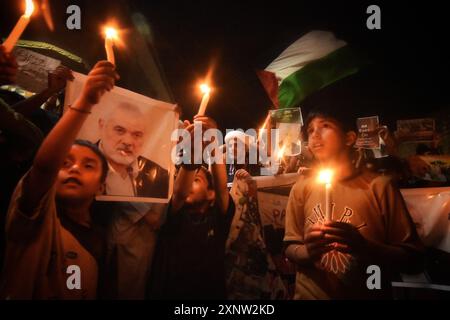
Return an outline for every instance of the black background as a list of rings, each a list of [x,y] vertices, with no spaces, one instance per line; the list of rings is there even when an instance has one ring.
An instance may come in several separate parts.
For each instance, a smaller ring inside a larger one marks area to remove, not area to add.
[[[196,113],[200,100],[195,86],[211,69],[212,81],[215,89],[206,112],[216,119],[221,128],[250,128],[262,123],[271,104],[256,75],[255,70],[264,68],[290,44],[307,32],[315,29],[330,30],[338,37],[368,53],[376,64],[377,74],[370,77],[382,97],[376,110],[360,108],[355,116],[380,114],[382,121],[391,125],[396,119],[411,118],[419,116],[439,116],[448,110],[447,77],[450,71],[448,41],[448,14],[441,1],[414,2],[408,1],[269,1],[123,1],[119,0],[75,1],[51,1],[56,28],[54,33],[48,32],[42,19],[35,18],[27,29],[23,38],[50,42],[75,53],[87,60],[91,65],[104,57],[103,42],[99,26],[113,17],[125,28],[130,26],[130,12],[140,11],[148,20],[152,32],[151,47],[157,54],[168,86],[175,101],[182,107],[183,117],[190,118]],[[139,73],[126,67],[129,59],[133,59],[133,52],[117,52],[118,60],[117,66],[122,78],[118,85],[138,92]],[[4,36],[10,31],[21,12],[17,1],[3,0],[0,24],[0,34]],[[64,26],[68,15],[64,12],[69,4],[78,4],[82,11],[82,30],[70,31]],[[375,3],[381,7],[381,30],[368,30],[366,26],[367,6]]]

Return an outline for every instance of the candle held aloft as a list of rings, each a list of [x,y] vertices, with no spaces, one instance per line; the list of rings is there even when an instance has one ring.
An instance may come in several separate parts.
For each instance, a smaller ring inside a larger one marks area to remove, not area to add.
[[[114,47],[114,41],[117,37],[117,32],[114,28],[108,27],[105,30],[106,37],[105,38],[105,47],[107,58],[107,60],[113,64],[115,64],[115,59],[113,45]]]
[[[32,0],[26,0],[26,8],[25,12],[20,18],[11,32],[8,37],[4,42],[3,45],[5,49],[6,52],[11,52],[27,26],[30,21],[30,18],[34,10],[34,5]]]
[[[200,90],[202,91],[203,95],[199,109],[198,113],[197,114],[201,116],[204,116],[206,111],[206,108],[208,104],[210,96],[210,92],[211,90],[208,85],[204,84],[200,85]]]

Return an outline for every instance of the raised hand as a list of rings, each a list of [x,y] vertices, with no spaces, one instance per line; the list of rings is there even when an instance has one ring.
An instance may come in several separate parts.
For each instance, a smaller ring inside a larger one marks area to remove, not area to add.
[[[99,103],[101,98],[105,92],[113,89],[116,80],[120,78],[118,74],[116,73],[114,65],[107,61],[99,61],[90,72],[88,75],[87,81],[84,85],[80,98],[82,102],[86,104],[91,106]]]
[[[243,169],[240,169],[236,171],[235,176],[238,179],[247,180],[251,180],[252,178],[252,177],[247,171]]]
[[[213,129],[217,129],[217,123],[212,118],[205,116],[195,115],[194,118],[194,122],[198,123],[198,122],[202,123],[202,126],[204,130]]]
[[[68,80],[73,80],[74,78],[70,69],[62,65],[57,67],[54,71],[48,73],[48,84],[47,89],[53,94],[57,93],[64,89]]]

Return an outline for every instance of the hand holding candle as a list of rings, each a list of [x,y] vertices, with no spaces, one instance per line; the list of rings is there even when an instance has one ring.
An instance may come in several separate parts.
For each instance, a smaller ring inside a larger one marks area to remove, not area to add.
[[[199,109],[197,115],[203,116],[205,113],[207,105],[209,101],[210,93],[211,89],[210,88],[207,84],[201,84],[200,87],[200,89],[203,94],[203,95]]]
[[[3,45],[7,53],[11,52],[27,26],[30,21],[30,18],[34,10],[34,5],[32,0],[26,0],[26,9],[24,14],[22,15],[13,29],[6,40],[4,41]]]
[[[331,184],[333,173],[333,171],[329,169],[326,169],[319,172],[318,182],[325,185],[325,220],[328,221],[332,221],[331,204]]]
[[[113,64],[115,65],[115,59],[113,47],[114,46],[114,42],[117,38],[117,32],[114,28],[110,27],[106,27],[105,30],[105,48],[107,56],[107,60]]]
[[[277,154],[277,157],[280,165],[282,165],[282,169],[284,169],[285,165],[284,160],[284,155],[286,147],[286,146],[284,143],[283,145],[279,150]]]

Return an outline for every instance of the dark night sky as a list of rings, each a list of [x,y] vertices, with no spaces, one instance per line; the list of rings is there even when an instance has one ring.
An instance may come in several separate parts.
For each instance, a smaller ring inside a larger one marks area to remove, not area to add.
[[[396,5],[380,4],[382,11],[382,30],[372,32],[366,28],[366,8],[371,2],[354,3],[338,1],[302,1],[280,2],[280,7],[276,8],[276,2],[260,4],[255,3],[214,5],[212,9],[201,9],[201,5],[193,6],[170,1],[158,6],[142,5],[142,10],[148,14],[162,38],[159,43],[162,61],[169,79],[186,79],[185,81],[173,82],[173,89],[175,93],[188,97],[191,90],[185,86],[206,71],[208,61],[215,60],[216,66],[214,77],[219,90],[211,103],[210,110],[212,115],[223,120],[229,127],[255,125],[261,122],[270,103],[264,93],[254,72],[255,68],[263,68],[287,46],[309,30],[316,29],[332,30],[339,37],[368,52],[382,71],[378,76],[377,85],[384,83],[392,98],[385,107],[394,118],[406,114],[414,115],[426,102],[436,108],[441,105],[445,86],[434,82],[434,78],[442,80],[441,72],[449,71],[449,63],[444,61],[448,55],[442,42],[448,29],[438,7],[411,7],[411,2],[396,2]],[[192,108],[193,101],[189,98],[186,103]],[[399,109],[392,111],[392,105]]]
[[[216,119],[222,128],[247,128],[256,126],[263,121],[270,104],[255,74],[255,70],[264,68],[288,45],[307,32],[314,29],[331,30],[340,38],[368,53],[375,62],[377,73],[372,80],[384,90],[386,98],[379,110],[380,115],[387,120],[425,115],[434,110],[448,107],[446,76],[450,72],[449,51],[446,47],[449,31],[445,10],[438,1],[420,5],[409,1],[361,1],[357,2],[341,1],[208,1],[96,1],[54,1],[54,16],[58,26],[64,25],[66,15],[64,9],[69,4],[80,4],[83,16],[83,31],[61,31],[52,35],[43,32],[42,24],[37,22],[27,30],[30,39],[47,39],[77,53],[92,63],[104,55],[100,35],[92,31],[100,22],[110,16],[116,16],[124,26],[130,21],[120,6],[124,3],[132,11],[140,11],[147,19],[152,27],[154,48],[158,54],[167,82],[177,103],[181,105],[185,117],[189,118],[196,112],[200,99],[193,86],[213,67],[212,78],[215,89],[207,112]],[[366,28],[366,7],[375,2],[382,10],[382,30],[371,31]],[[2,17],[17,17],[17,9],[7,4],[15,1],[2,0]],[[1,34],[5,34],[4,29],[10,30],[15,20],[0,22]],[[122,59],[119,71],[125,72],[126,64]],[[127,82],[123,81],[117,85],[127,87]],[[359,110],[358,116],[365,112]]]

